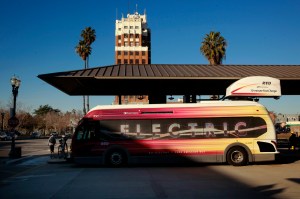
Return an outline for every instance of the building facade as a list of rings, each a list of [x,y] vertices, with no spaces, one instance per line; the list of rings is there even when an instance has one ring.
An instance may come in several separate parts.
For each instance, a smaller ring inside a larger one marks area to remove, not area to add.
[[[115,64],[151,64],[151,32],[148,26],[147,22],[146,13],[142,14],[142,15],[137,12],[133,14],[127,14],[127,19],[122,16],[121,20],[116,19],[115,30]],[[113,104],[126,104],[149,103],[148,96],[144,95],[140,95],[136,96],[116,96]]]
[[[289,122],[300,121],[300,114],[283,114],[279,113],[276,118],[276,123]]]

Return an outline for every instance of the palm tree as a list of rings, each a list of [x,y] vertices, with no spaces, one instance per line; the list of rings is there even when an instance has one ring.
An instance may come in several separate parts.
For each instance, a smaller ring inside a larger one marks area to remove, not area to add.
[[[96,40],[96,34],[95,30],[90,27],[86,27],[81,33],[81,37],[82,37],[85,44],[85,45],[90,47],[92,43]],[[89,68],[89,55],[92,53],[90,52],[91,53],[87,54],[85,67],[86,69]],[[87,110],[89,110],[89,96],[87,96]]]
[[[226,52],[227,43],[225,39],[221,36],[220,32],[215,32],[211,31],[208,35],[207,33],[206,36],[202,42],[202,45],[200,49],[201,53],[206,57],[211,65],[218,65],[222,64],[223,59],[225,59],[226,55],[225,56]]]
[[[87,69],[87,58],[91,53],[92,48],[88,45],[82,40],[80,40],[78,44],[75,48],[76,53],[84,60],[84,68]],[[85,116],[86,113],[86,109],[85,96],[83,96],[83,112]]]
[[[83,39],[83,40],[87,46],[91,46],[91,45],[96,39],[96,37],[95,30],[90,27],[85,28],[83,31],[82,29],[81,36]],[[88,54],[87,59],[87,68],[89,68],[88,64],[89,56]]]
[[[84,68],[86,69],[88,68],[87,61],[88,56],[90,55],[92,50],[91,46],[88,45],[84,42],[86,41],[80,40],[78,44],[75,48],[76,52],[84,61]]]

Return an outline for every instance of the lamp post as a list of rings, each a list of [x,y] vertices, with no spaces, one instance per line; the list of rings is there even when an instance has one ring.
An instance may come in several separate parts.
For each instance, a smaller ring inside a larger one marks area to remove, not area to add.
[[[16,157],[15,144],[15,135],[14,128],[19,125],[19,120],[17,119],[15,115],[16,115],[16,99],[18,94],[18,90],[20,86],[21,82],[21,80],[15,76],[14,75],[11,79],[12,90],[13,98],[13,108],[11,117],[8,121],[9,126],[13,129],[11,129],[12,135],[11,150],[9,154],[10,157]]]
[[[3,111],[1,114],[2,118],[1,129],[2,133],[4,130],[4,117],[5,113]]]

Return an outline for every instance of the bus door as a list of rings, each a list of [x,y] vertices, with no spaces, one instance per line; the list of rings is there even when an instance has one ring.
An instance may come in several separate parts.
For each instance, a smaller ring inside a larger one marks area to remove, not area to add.
[[[96,149],[99,144],[99,140],[96,139],[98,130],[99,129],[96,121],[86,121],[76,128],[75,137],[73,138],[72,149],[72,153],[76,156],[94,156],[99,155]]]

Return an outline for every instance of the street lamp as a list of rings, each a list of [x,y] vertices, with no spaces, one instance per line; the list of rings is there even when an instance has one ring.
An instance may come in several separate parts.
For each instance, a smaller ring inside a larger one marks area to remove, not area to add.
[[[12,115],[13,113],[12,117],[14,117],[16,112],[15,113],[16,109],[16,98],[18,94],[18,90],[20,86],[21,82],[21,80],[14,75],[11,79],[12,90],[13,96],[13,111]]]
[[[1,128],[2,133],[4,130],[4,117],[5,113],[3,111],[1,114],[2,118],[2,122],[1,125],[2,123]]]
[[[12,134],[12,139],[11,146],[11,150],[9,154],[10,157],[16,157],[15,142],[15,135],[14,128],[19,124],[19,120],[17,119],[15,115],[16,115],[16,99],[18,94],[18,90],[20,86],[21,82],[21,80],[14,75],[11,79],[10,81],[11,81],[13,97],[13,108],[11,117],[8,121],[9,126],[13,129],[11,130]]]

